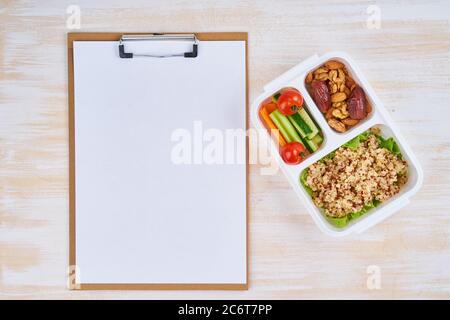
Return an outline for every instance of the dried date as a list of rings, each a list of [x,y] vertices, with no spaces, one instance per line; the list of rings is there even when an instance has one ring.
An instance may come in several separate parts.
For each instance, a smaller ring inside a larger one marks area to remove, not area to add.
[[[349,98],[347,102],[349,114],[351,119],[359,120],[364,119],[367,115],[367,100],[364,91],[361,87],[357,86],[356,86],[351,93]]]
[[[320,81],[314,80],[311,84],[312,94],[313,98],[319,109],[322,113],[325,113],[330,109],[331,105],[331,97],[329,89],[325,81]]]

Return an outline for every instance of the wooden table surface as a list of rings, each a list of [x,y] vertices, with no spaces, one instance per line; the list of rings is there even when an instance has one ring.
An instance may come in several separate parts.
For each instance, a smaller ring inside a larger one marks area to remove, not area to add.
[[[181,298],[286,298],[290,299],[319,298],[450,298],[450,31],[450,5],[448,1],[215,1],[22,1],[0,0],[0,298]],[[250,185],[250,287],[248,291],[69,291],[66,287],[66,270],[68,263],[68,127],[66,33],[71,31],[166,32],[189,31],[245,31],[249,33],[249,71],[250,101],[256,98],[264,84],[312,54],[335,50],[346,51],[356,60],[396,122],[423,166],[425,177],[423,187],[408,206],[381,224],[360,235],[337,239],[322,235],[281,172],[272,176],[262,176],[258,165],[251,166]],[[71,3],[80,6],[81,29],[69,30],[66,23],[72,13]],[[381,19],[379,29],[373,19],[379,12]],[[380,286],[369,285],[378,278]]]

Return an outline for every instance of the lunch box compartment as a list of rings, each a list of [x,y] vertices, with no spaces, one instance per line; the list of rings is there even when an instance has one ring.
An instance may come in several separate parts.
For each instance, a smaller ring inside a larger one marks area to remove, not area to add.
[[[361,222],[365,219],[369,219],[372,214],[379,209],[388,208],[388,209],[392,207],[396,208],[400,205],[402,206],[406,205],[409,201],[405,201],[406,197],[416,192],[421,183],[421,174],[418,170],[413,161],[409,158],[408,153],[400,143],[400,139],[396,135],[386,124],[377,124],[372,127],[380,128],[380,135],[384,138],[388,138],[393,137],[400,149],[403,159],[407,162],[408,168],[408,179],[405,185],[403,185],[398,193],[375,208],[372,209],[358,218],[350,221],[346,227],[339,228],[330,223],[323,212],[313,202],[311,197],[301,183],[300,184],[304,196],[308,198],[313,206],[316,213],[322,217],[321,221],[326,224],[330,228],[332,232],[340,233],[341,232],[346,233],[346,230],[352,228],[353,225]],[[302,174],[308,168],[304,168],[298,177],[299,181]],[[394,202],[395,206],[390,205]],[[343,145],[331,151],[331,152],[337,149]],[[351,140],[350,139],[343,144]],[[324,157],[328,155],[327,153]]]
[[[315,105],[311,107],[304,101],[303,103],[303,107],[306,111],[309,116],[319,130],[319,134],[321,135],[323,140],[320,144],[318,149],[308,155],[305,159],[307,159],[321,150],[325,144],[327,139],[326,134],[323,130],[321,126],[316,119],[316,114],[311,111],[312,108],[316,108]],[[277,94],[281,92],[282,90],[291,88],[299,91],[302,96],[305,94],[299,90],[297,86],[286,86],[276,91],[271,94],[259,104],[258,109],[258,118],[261,123],[263,123],[264,129],[265,127],[270,136],[270,131],[264,124],[264,122],[259,111],[268,103],[272,101],[272,97]],[[303,140],[302,143],[306,146]]]
[[[354,233],[359,233],[364,231],[380,222],[409,203],[409,198],[420,189],[423,178],[423,172],[416,158],[379,99],[357,65],[345,52],[332,52],[322,56],[314,55],[286,72],[265,86],[264,91],[253,103],[251,109],[251,121],[257,129],[267,130],[259,117],[259,108],[264,101],[283,88],[292,87],[298,90],[302,95],[309,114],[321,130],[324,139],[319,149],[310,155],[298,165],[286,165],[281,158],[277,146],[268,133],[267,137],[271,140],[271,151],[289,182],[298,196],[303,202],[312,218],[320,229],[325,233],[332,236],[342,236]],[[325,216],[315,205],[301,183],[300,178],[302,171],[348,141],[374,126],[378,126],[381,130],[381,135],[386,138],[393,137],[400,148],[403,158],[408,162],[408,181],[395,196],[369,211],[358,219],[351,220],[348,225],[342,228],[338,228],[328,222]],[[307,90],[305,84],[305,79],[308,73],[322,65],[329,60],[336,60],[344,63],[348,71],[357,84],[364,90],[367,99],[372,107],[372,111],[366,118],[356,125],[343,133],[337,132],[329,126],[324,116],[318,108]]]
[[[333,56],[335,57],[330,57],[313,67],[307,69],[302,77],[301,85],[302,87],[302,91],[308,98],[312,102],[311,106],[316,108],[324,119],[326,122],[325,114],[321,113],[318,107],[308,89],[308,84],[306,84],[306,78],[309,73],[315,70],[322,65],[328,61],[333,60],[340,62],[344,64],[349,74],[353,79],[357,85],[364,89],[362,82],[359,78],[357,72],[355,72],[352,66],[344,57],[340,56]],[[372,111],[363,119],[359,121],[359,123],[349,128],[346,132],[342,133],[332,129],[336,134],[343,135],[348,133],[360,126],[372,118],[374,113],[375,105],[373,100],[369,93],[365,91],[366,97],[368,102],[372,108]],[[326,124],[331,128],[328,123]]]

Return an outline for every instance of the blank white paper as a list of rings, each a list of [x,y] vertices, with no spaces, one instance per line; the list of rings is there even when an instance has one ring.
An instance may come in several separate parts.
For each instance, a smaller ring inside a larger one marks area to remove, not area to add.
[[[213,128],[220,129],[246,129],[246,57],[244,41],[200,41],[198,58],[147,58],[119,59],[117,41],[74,41],[75,154],[76,216],[76,260],[80,283],[218,283],[246,283],[246,163],[224,165],[216,164],[176,165],[171,162],[171,151],[176,142],[170,141],[173,130],[181,128],[192,132],[194,121],[200,120],[204,129]],[[172,53],[193,48],[188,43],[150,42],[126,43],[126,51],[149,53],[161,53],[162,49],[170,49]]]

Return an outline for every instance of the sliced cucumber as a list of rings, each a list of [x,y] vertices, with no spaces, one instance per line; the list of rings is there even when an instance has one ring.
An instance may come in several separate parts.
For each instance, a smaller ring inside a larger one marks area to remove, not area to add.
[[[304,139],[305,142],[309,148],[311,152],[314,152],[318,150],[319,149],[319,145],[314,142],[315,141],[305,138],[307,139]]]
[[[297,132],[287,117],[288,116],[283,115],[279,110],[276,110],[272,113],[276,113],[276,117],[278,118],[281,123],[281,124],[286,130],[288,134],[291,141],[294,141],[301,142],[301,139]]]
[[[305,138],[302,138],[302,143],[310,153],[313,153],[314,152],[310,146],[308,142],[309,140]]]
[[[311,129],[301,117],[298,113],[294,113],[293,115],[289,116],[288,117],[292,124],[298,132],[302,138],[304,138],[313,131]]]
[[[311,130],[311,132],[307,134],[307,138],[311,140],[314,136],[318,134],[319,130],[318,128],[305,109],[306,108],[302,108],[297,112],[306,124]]]
[[[287,142],[290,142],[295,141],[300,142],[302,141],[300,137],[295,129],[292,125],[288,118],[284,115],[283,115],[278,109],[274,111],[269,115],[272,120],[273,120],[275,124],[281,132]]]
[[[285,129],[276,113],[276,111],[273,111],[269,116],[279,130],[281,134],[288,143],[292,141],[286,129]]]
[[[323,141],[323,136],[322,138],[321,134],[318,134],[316,135],[311,139],[315,144],[319,146],[321,145]]]

